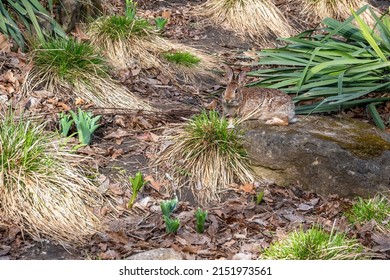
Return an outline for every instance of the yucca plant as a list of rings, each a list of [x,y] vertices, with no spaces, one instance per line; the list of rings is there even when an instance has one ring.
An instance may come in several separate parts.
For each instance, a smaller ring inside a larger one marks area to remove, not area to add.
[[[290,36],[295,32],[288,22],[281,11],[269,0],[209,0],[200,6],[199,15],[209,17],[215,24],[226,26],[227,28],[239,33],[249,35],[257,41],[259,40],[264,43],[276,37],[286,37]]]
[[[209,111],[195,116],[180,128],[178,132],[172,137],[173,144],[162,152],[156,160],[155,165],[161,170],[170,174],[176,186],[184,186],[190,189],[201,204],[205,204],[212,200],[219,200],[219,192],[235,182],[252,182],[254,179],[251,172],[246,151],[242,144],[242,135],[240,131],[236,129],[228,129],[228,122],[225,118],[221,118],[218,113],[214,111]]]
[[[155,68],[159,70],[170,77],[180,79],[182,75],[185,80],[198,76],[215,77],[209,70],[217,67],[213,58],[193,48],[172,42],[169,40],[161,37],[161,29],[166,23],[162,18],[156,21],[157,27],[150,24],[148,20],[138,16],[132,12],[130,17],[126,7],[124,15],[114,15],[101,17],[89,25],[87,32],[93,45],[100,47],[104,52],[113,67],[118,69],[122,69],[138,65],[143,69],[148,69]],[[175,68],[176,64],[169,67],[163,55],[174,51],[190,53],[202,60],[195,65],[191,63],[191,67],[181,65]]]
[[[46,38],[55,36],[65,38],[66,34],[58,23],[53,18],[51,14],[40,4],[38,0],[8,0],[4,1],[0,1],[0,31],[4,34],[12,38],[23,51],[26,46],[26,38],[35,37],[40,41],[43,42]],[[53,1],[48,0],[48,5],[52,11]]]
[[[302,114],[336,111],[340,109],[380,102],[390,101],[390,96],[367,97],[369,93],[375,92],[388,91],[390,87],[389,71],[390,63],[390,18],[387,14],[379,18],[372,11],[372,15],[376,22],[375,29],[371,29],[359,16],[365,10],[372,10],[366,5],[343,22],[328,18],[323,21],[325,28],[314,33],[303,33],[299,36],[283,39],[288,45],[284,47],[275,49],[264,49],[259,53],[260,65],[270,65],[276,67],[271,69],[261,69],[247,74],[262,78],[262,80],[251,85],[281,89],[286,92],[296,95],[294,99],[298,104],[295,113]],[[312,100],[311,104],[300,106],[298,102]],[[351,23],[355,20],[359,26],[357,27]]]
[[[11,111],[0,117],[0,218],[1,222],[9,223],[22,228],[37,238],[45,237],[58,242],[81,244],[90,238],[99,228],[99,222],[92,212],[92,207],[101,205],[102,198],[91,181],[86,178],[87,174],[80,163],[81,157],[66,150],[60,150],[58,134],[45,131],[44,124],[36,124],[23,116],[16,117]]]
[[[357,240],[347,238],[344,234],[333,231],[329,233],[317,226],[306,231],[298,230],[291,233],[281,240],[272,244],[264,250],[259,259],[286,260],[348,260],[361,259],[365,258],[363,251],[363,246],[359,244]]]
[[[66,93],[95,104],[96,106],[114,108],[138,109],[153,110],[150,106],[135,96],[124,87],[111,79],[108,72],[109,68],[105,60],[95,48],[90,43],[84,42],[79,42],[73,39],[54,39],[34,46],[32,54],[33,67],[26,78],[26,82],[23,89],[26,94],[37,88],[42,88],[53,91],[60,95]]]

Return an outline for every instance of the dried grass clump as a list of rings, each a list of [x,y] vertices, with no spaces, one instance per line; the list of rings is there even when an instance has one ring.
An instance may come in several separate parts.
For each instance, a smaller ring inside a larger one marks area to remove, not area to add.
[[[81,98],[100,107],[133,109],[140,110],[152,110],[151,106],[134,95],[125,88],[110,78],[108,74],[108,66],[104,58],[98,54],[91,44],[78,42],[72,39],[56,39],[36,46],[32,56],[33,66],[26,78],[24,89],[26,93],[38,88],[42,88],[50,90],[59,95],[71,95],[75,97]]]
[[[317,19],[321,20],[327,17],[333,18],[342,21],[346,19],[351,16],[351,10],[356,11],[366,5],[368,5],[368,2],[364,0],[304,0],[304,7],[302,11],[303,14],[312,15],[314,14]],[[361,14],[362,19],[371,25],[374,21],[372,17],[368,11]],[[373,11],[379,14],[379,12],[375,7],[370,7]]]
[[[169,40],[162,38],[156,30],[152,29],[148,26],[137,28],[135,32],[130,22],[127,32],[122,32],[122,22],[117,22],[117,28],[107,28],[107,22],[113,25],[111,18],[116,16],[106,16],[101,18],[90,24],[87,33],[92,44],[101,48],[113,67],[118,69],[122,69],[130,67],[139,66],[143,69],[155,68],[172,77],[181,78],[185,80],[192,80],[198,77],[206,77],[215,78],[211,70],[217,67],[216,62],[214,58],[196,49],[180,44],[174,43]],[[169,52],[189,52],[200,59],[199,63],[191,67],[170,63],[164,58],[164,54]],[[132,22],[140,21],[142,19],[136,19]],[[117,29],[117,33],[112,31]]]
[[[236,32],[248,35],[254,39],[259,40],[264,43],[276,37],[289,37],[295,32],[279,9],[269,0],[209,0],[200,6],[199,15],[206,16],[210,18],[215,24],[223,24],[229,29],[236,31]]]
[[[100,229],[100,222],[92,212],[92,207],[102,204],[102,197],[83,171],[80,166],[80,157],[67,151],[60,150],[57,137],[53,134],[45,132],[42,125],[36,125],[25,119],[21,118],[17,120],[8,112],[5,116],[0,115],[0,221],[18,226],[36,238],[47,237],[62,244],[82,244]]]
[[[228,123],[226,119],[220,118],[217,112],[211,111],[207,113],[204,112],[190,120],[179,128],[176,135],[172,136],[173,144],[163,151],[158,157],[154,164],[159,170],[169,174],[173,180],[174,186],[180,189],[182,187],[189,187],[200,204],[206,204],[211,201],[220,199],[220,192],[233,183],[238,182],[253,182],[254,178],[251,172],[246,152],[242,145],[242,139],[240,131],[227,129]]]

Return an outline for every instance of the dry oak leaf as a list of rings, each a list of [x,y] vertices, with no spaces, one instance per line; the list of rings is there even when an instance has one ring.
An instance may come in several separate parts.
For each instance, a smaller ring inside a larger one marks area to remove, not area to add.
[[[103,137],[103,139],[107,140],[114,139],[119,139],[128,136],[132,135],[131,133],[124,130],[120,128],[118,128],[118,129]]]
[[[148,175],[144,177],[144,180],[149,182],[149,184],[152,188],[158,192],[160,191],[162,184],[162,182],[159,181],[154,179],[153,176],[149,175]],[[163,183],[166,183],[165,180]]]
[[[15,77],[13,72],[10,70],[8,70],[3,76],[6,82],[8,82],[14,84],[18,81],[16,77]]]
[[[159,137],[155,134],[151,132],[148,132],[144,133],[140,135],[134,136],[135,139],[136,137],[136,139],[148,142],[158,142]]]
[[[72,108],[63,102],[58,102],[58,104],[56,104],[62,108],[62,109],[66,111],[70,111],[71,109]]]
[[[254,189],[254,184],[252,183],[247,183],[245,184],[240,186],[240,190],[241,190],[247,193],[254,194],[256,193]]]
[[[126,126],[124,119],[124,117],[122,116],[115,116],[114,121],[115,125],[117,125],[123,128],[127,127]]]
[[[2,34],[0,34],[0,50],[3,52],[9,53],[11,50],[11,46],[10,42],[6,36]]]
[[[76,106],[84,105],[86,103],[84,99],[80,98],[76,98],[75,103]]]
[[[161,15],[161,17],[162,17],[168,20],[171,18],[171,11],[169,10],[164,10]]]

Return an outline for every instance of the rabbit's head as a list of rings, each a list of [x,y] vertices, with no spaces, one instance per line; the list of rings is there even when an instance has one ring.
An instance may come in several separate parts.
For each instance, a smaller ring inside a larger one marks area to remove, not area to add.
[[[243,91],[245,84],[246,72],[242,71],[236,76],[235,76],[232,68],[226,66],[227,70],[227,75],[228,83],[225,92],[223,93],[222,100],[223,104],[228,107],[237,107],[241,105],[243,101]]]

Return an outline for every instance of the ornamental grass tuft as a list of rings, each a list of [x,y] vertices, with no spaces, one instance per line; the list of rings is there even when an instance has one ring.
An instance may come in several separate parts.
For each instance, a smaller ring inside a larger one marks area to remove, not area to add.
[[[284,260],[347,260],[364,259],[363,247],[357,240],[349,239],[343,234],[334,232],[329,233],[320,228],[315,227],[304,231],[301,229],[289,234],[283,239],[270,245],[261,255],[259,259]]]
[[[180,127],[171,140],[174,143],[166,149],[159,155],[155,162],[158,169],[167,173],[173,178],[174,185],[189,187],[197,200],[202,204],[206,204],[213,200],[218,200],[220,192],[236,182],[251,182],[255,179],[252,174],[247,153],[242,144],[242,133],[236,129],[228,129],[228,121],[220,117],[218,113],[214,111],[200,113]]]
[[[92,212],[93,207],[102,204],[102,198],[95,186],[86,176],[91,173],[86,171],[81,164],[81,157],[60,148],[58,134],[45,131],[44,124],[36,124],[22,116],[18,117],[9,112],[0,116],[0,222],[15,225],[26,231],[36,238],[44,237],[65,244],[83,244],[95,233],[99,230],[100,222]]]
[[[153,110],[148,104],[134,95],[118,83],[111,79],[108,72],[109,68],[105,60],[93,46],[93,45],[86,42],[79,42],[73,39],[53,39],[46,42],[35,45],[32,54],[33,67],[27,75],[23,90],[27,94],[32,91],[38,89],[44,89],[52,91],[57,95],[77,97],[94,104],[99,107]]]

